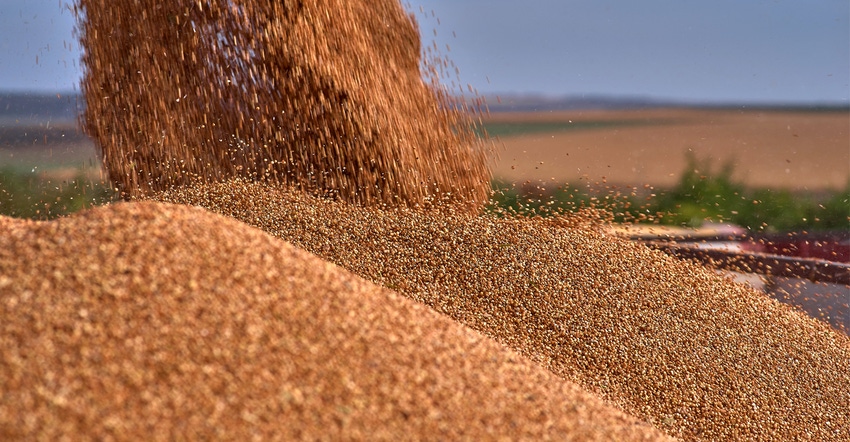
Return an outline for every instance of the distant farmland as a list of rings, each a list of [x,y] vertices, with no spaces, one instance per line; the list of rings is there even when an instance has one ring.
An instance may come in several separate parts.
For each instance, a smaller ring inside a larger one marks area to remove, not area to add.
[[[673,186],[681,175],[689,154],[721,164],[734,164],[735,178],[748,186],[813,191],[844,188],[850,179],[850,112],[840,111],[686,109],[651,109],[623,111],[568,111],[505,113],[493,113],[485,121],[485,128],[496,139],[500,157],[496,164],[495,174],[498,178],[513,182],[571,183],[575,184],[604,182],[635,186]]]

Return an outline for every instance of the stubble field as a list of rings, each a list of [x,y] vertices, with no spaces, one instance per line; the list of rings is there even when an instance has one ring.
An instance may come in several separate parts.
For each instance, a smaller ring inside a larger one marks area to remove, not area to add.
[[[512,182],[595,183],[666,187],[674,186],[686,165],[689,153],[700,159],[710,159],[718,165],[728,162],[734,162],[734,178],[748,186],[814,192],[844,188],[850,178],[850,115],[843,111],[806,111],[703,109],[651,109],[624,111],[582,111],[503,113],[493,113],[484,121],[488,131],[497,138],[500,157],[495,166],[494,176]]]

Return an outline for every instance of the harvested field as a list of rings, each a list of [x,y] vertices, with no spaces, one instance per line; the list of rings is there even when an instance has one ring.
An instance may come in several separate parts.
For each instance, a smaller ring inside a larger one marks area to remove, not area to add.
[[[499,156],[493,172],[495,177],[518,183],[543,181],[575,184],[600,183],[604,179],[610,184],[663,188],[675,185],[686,165],[686,154],[691,151],[699,158],[713,158],[718,165],[729,159],[735,163],[735,178],[752,187],[816,191],[841,189],[850,179],[850,115],[841,112],[741,111],[693,109],[660,109],[636,111],[596,111],[493,113],[484,121],[497,135]],[[100,176],[100,161],[93,143],[88,139],[69,145],[50,138],[48,144],[23,147],[4,138],[0,159],[21,167],[82,167],[94,176]]]
[[[223,439],[306,440],[494,439],[501,437],[530,440],[666,440],[660,432],[485,337],[420,304],[369,283],[344,270],[244,224],[195,208],[150,203],[110,205],[50,223],[0,218],[0,333],[0,437],[4,440],[110,439],[127,440]]]
[[[748,186],[813,191],[844,188],[850,179],[850,114],[840,111],[720,110],[697,109],[652,109],[629,111],[581,111],[525,113],[493,113],[484,123],[500,137],[500,158],[494,170],[494,176],[514,182],[554,182],[558,184],[603,183],[636,186],[649,185],[662,188],[674,186],[686,165],[686,154],[690,152],[701,158],[713,158],[718,164],[732,160],[735,165],[735,177]]]
[[[78,128],[76,122],[66,121],[57,123],[53,122],[39,124],[27,123],[17,123],[13,121],[0,121],[0,169],[11,168],[16,170],[53,172],[53,169],[72,169],[76,171],[83,171],[88,175],[101,175],[101,165],[94,142]]]

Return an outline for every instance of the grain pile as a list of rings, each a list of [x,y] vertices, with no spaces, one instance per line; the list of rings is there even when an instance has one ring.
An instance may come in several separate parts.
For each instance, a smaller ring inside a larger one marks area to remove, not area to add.
[[[459,214],[436,215],[407,210],[379,211],[306,197],[298,193],[245,182],[233,182],[167,192],[157,197],[163,201],[197,205],[240,219],[348,269],[369,280],[424,303],[523,354],[567,380],[571,380],[672,435],[689,440],[850,440],[850,340],[819,322],[742,285],[721,278],[709,270],[581,225],[565,226],[567,220],[509,219]]]
[[[293,2],[262,0],[239,2],[216,0],[189,2],[78,0],[76,4],[85,71],[82,87],[87,106],[83,126],[97,142],[111,180],[128,197],[195,182],[216,182],[231,176],[285,183],[316,194],[331,195],[354,203],[417,206],[429,205],[433,200],[450,200],[475,210],[488,199],[490,173],[486,149],[472,131],[470,114],[453,110],[458,106],[436,82],[426,84],[420,72],[420,41],[416,25],[397,0],[313,0]],[[443,65],[430,64],[435,71]]]
[[[295,2],[210,0],[182,6],[146,0],[115,3],[102,0],[78,0],[85,57],[86,128],[99,141],[110,176],[128,196],[195,205],[244,221],[411,299],[379,289],[239,223],[190,209],[146,203],[118,206],[47,224],[0,222],[10,232],[0,245],[3,334],[3,425],[11,432],[32,430],[130,436],[148,433],[164,422],[171,435],[223,436],[366,436],[368,431],[386,431],[385,437],[479,438],[487,428],[511,437],[652,438],[652,431],[577,390],[573,382],[668,434],[690,440],[850,440],[850,340],[818,322],[709,271],[590,228],[580,219],[505,219],[472,215],[486,198],[489,178],[484,153],[445,95],[420,79],[416,27],[395,0],[314,0]],[[518,352],[558,376],[560,381],[412,300],[421,302]],[[459,204],[439,214],[414,210],[445,199]]]
[[[244,224],[194,208],[152,203],[116,204],[52,222],[23,221],[0,217],[5,234],[0,237],[0,421],[1,440],[117,439],[126,440],[309,440],[510,439],[519,440],[666,440],[660,431],[627,415],[489,339],[420,304],[379,287]]]

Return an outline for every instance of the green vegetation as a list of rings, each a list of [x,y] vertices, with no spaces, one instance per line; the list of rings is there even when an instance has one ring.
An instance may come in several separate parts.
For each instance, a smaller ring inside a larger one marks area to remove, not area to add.
[[[687,169],[674,189],[658,197],[654,209],[665,214],[665,221],[670,224],[698,225],[706,220],[729,222],[755,230],[766,229],[779,231],[798,230],[823,230],[846,229],[850,226],[850,181],[843,190],[828,195],[796,194],[786,190],[757,189],[749,190],[732,179],[733,164],[724,164],[716,174],[708,161],[701,161],[689,156]]]
[[[0,170],[0,215],[43,220],[56,218],[82,209],[114,200],[113,193],[106,184],[92,182],[80,168],[73,179],[64,180],[44,173],[23,171],[10,167],[5,167]]]
[[[667,124],[671,124],[676,121],[670,120],[662,120],[658,119],[644,120],[623,119],[621,120],[596,120],[570,121],[544,121],[490,122],[483,124],[483,128],[490,137],[508,136],[529,135],[539,133],[546,133],[585,130],[595,130],[622,127],[628,127]]]
[[[643,222],[696,227],[707,221],[732,223],[756,231],[841,230],[850,229],[850,181],[843,190],[819,194],[792,193],[786,190],[750,189],[732,179],[733,165],[727,162],[716,171],[709,162],[691,156],[678,184],[672,189],[666,190],[638,188],[583,189],[566,186],[553,190],[535,188],[518,190],[503,182],[493,182],[495,194],[489,210],[498,213],[544,216],[559,213],[573,212],[585,208],[601,209],[606,220],[617,222]]]
[[[689,157],[687,166],[676,187],[666,190],[639,187],[597,189],[565,186],[555,189],[517,189],[504,182],[493,181],[494,197],[489,209],[493,213],[545,216],[588,209],[603,209],[597,212],[602,219],[617,222],[636,222],[691,226],[698,226],[707,221],[734,223],[754,231],[845,230],[850,228],[850,181],[843,190],[820,194],[798,194],[786,190],[750,189],[732,179],[733,165],[729,162],[715,169],[709,161]],[[0,170],[0,215],[36,219],[52,219],[92,206],[114,201],[115,197],[107,184],[91,181],[80,168],[73,179],[63,180],[47,174],[6,167]]]

